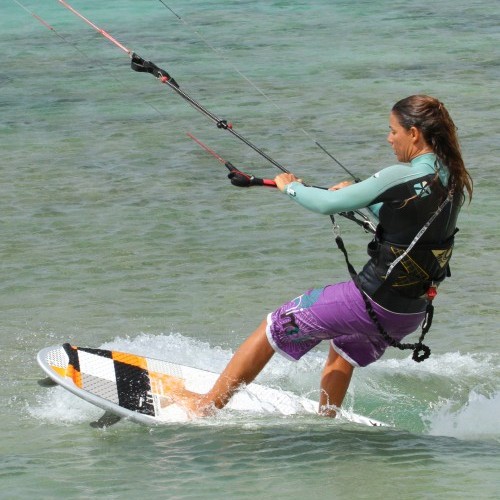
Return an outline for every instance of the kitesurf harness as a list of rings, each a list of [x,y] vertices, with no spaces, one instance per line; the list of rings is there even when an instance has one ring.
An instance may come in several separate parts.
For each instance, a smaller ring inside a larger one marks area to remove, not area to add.
[[[347,251],[341,235],[339,226],[335,220],[334,215],[330,215],[333,226],[333,230],[337,246],[344,256],[349,273],[353,281],[363,298],[368,315],[375,325],[382,336],[390,346],[395,347],[401,350],[413,350],[412,359],[416,362],[422,362],[430,356],[431,352],[430,348],[423,343],[426,334],[429,330],[432,323],[434,308],[432,301],[437,294],[437,283],[432,282],[428,288],[426,294],[427,301],[428,301],[423,322],[421,335],[416,343],[402,343],[390,336],[381,324],[377,315],[366,293],[364,292],[360,278],[352,264],[350,263]],[[440,205],[414,238],[405,250],[392,263],[389,267],[385,275],[385,280],[403,258],[409,254],[412,249],[446,205],[452,202],[453,198],[453,189],[450,189],[446,198]]]

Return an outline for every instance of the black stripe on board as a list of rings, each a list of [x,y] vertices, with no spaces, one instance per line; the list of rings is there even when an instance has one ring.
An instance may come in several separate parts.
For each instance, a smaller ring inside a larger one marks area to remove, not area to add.
[[[68,365],[71,365],[76,371],[80,372],[80,367],[78,355],[77,348],[73,348],[69,343],[66,343],[62,345],[62,346],[69,358]]]
[[[114,362],[117,388],[119,401],[120,406],[133,411],[148,415],[154,416],[155,412],[151,397],[151,386],[148,371],[138,367],[115,360]]]

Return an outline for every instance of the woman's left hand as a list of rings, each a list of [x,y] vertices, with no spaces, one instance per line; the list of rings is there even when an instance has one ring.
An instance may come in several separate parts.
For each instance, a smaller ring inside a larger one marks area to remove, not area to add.
[[[335,191],[351,185],[352,185],[353,182],[351,181],[343,181],[329,188],[329,190]]]
[[[302,182],[302,180],[296,177],[294,174],[290,173],[282,173],[275,177],[275,181],[278,189],[283,192],[285,192],[285,187],[292,182]]]

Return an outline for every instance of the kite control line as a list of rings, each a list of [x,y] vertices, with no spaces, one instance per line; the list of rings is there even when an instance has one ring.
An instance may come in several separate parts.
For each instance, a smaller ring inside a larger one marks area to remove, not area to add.
[[[100,28],[80,13],[73,8],[73,7],[63,0],[58,0],[62,5],[72,12],[99,33],[110,41],[116,46],[125,52],[130,56],[133,52],[119,42],[112,36],[104,30]]]
[[[240,187],[263,186],[272,187],[277,188],[275,180],[259,178],[247,173],[243,172],[235,167],[231,162],[225,160],[219,155],[192,134],[187,132],[187,135],[205,150],[214,157],[230,171],[228,177],[233,185]]]
[[[285,116],[290,123],[307,137],[313,141],[315,145],[319,148],[331,159],[349,175],[351,176],[356,183],[362,181],[349,170],[322,145],[306,130],[287,114],[283,110],[277,103],[273,100],[249,78],[245,74],[241,72],[237,66],[232,63],[229,59],[198,31],[191,26],[188,22],[175,11],[163,0],[158,1],[167,9],[189,30],[195,35],[211,50],[232,67],[234,71],[238,74],[249,84],[263,97],[281,113]]]
[[[131,67],[134,71],[151,73],[154,76],[162,83],[167,85],[196,109],[215,123],[218,128],[226,130],[282,171],[286,173],[290,173],[288,170],[247,139],[233,129],[231,123],[226,120],[220,118],[204,107],[187,93],[181,89],[179,85],[171,75],[165,70],[150,61],[147,61],[131,50],[122,44],[115,38],[107,32],[99,27],[75,9],[64,0],[58,0],[61,4],[90,26],[100,34],[131,57]]]
[[[227,161],[206,145],[192,134],[188,133],[186,134],[214,157],[230,171],[228,177],[233,185],[240,187],[262,186],[277,187],[275,181],[270,179],[262,179],[241,171],[235,167],[231,162]],[[372,221],[362,212],[355,210],[356,211],[339,212],[339,215],[350,220],[363,228],[366,232],[375,233],[376,228]],[[338,227],[333,216],[330,216],[335,229],[333,230],[338,231]],[[319,186],[310,186],[319,189],[325,190],[329,188]]]
[[[70,11],[102,36],[128,55],[131,59],[131,68],[136,71],[149,73],[168,86],[197,110],[215,123],[218,128],[226,130],[284,173],[291,172],[250,141],[234,130],[231,123],[219,117],[204,107],[181,88],[176,80],[166,71],[150,61],[145,60],[106,31],[98,26],[74,8],[64,0],[58,0],[60,4]],[[229,178],[234,185],[243,187],[256,186],[264,186],[275,187],[275,181],[268,179],[261,179],[239,170],[230,163],[224,161],[225,166],[230,170]],[[370,219],[361,212],[357,210],[348,212],[341,212],[340,215],[354,222],[365,229],[365,231],[375,233],[375,228]],[[64,41],[70,43],[49,24],[17,0],[13,1]],[[314,141],[323,151],[340,165],[357,183],[359,179],[350,172],[324,148],[316,141]],[[211,151],[208,147],[204,147],[207,151]],[[201,141],[196,141],[201,145]],[[161,2],[167,7],[165,3]]]
[[[231,162],[227,161],[191,133],[187,133],[187,135],[228,169],[231,172],[227,175],[232,184],[238,187],[264,186],[277,188],[275,180],[267,179],[258,178],[250,174],[243,172],[235,167]],[[352,221],[362,227],[366,232],[375,233],[376,228],[369,218],[359,211],[351,211],[347,212],[340,212],[339,215]],[[330,217],[334,226],[334,230],[338,232],[338,227],[333,216]],[[328,188],[317,186],[311,186],[313,187],[326,190]]]

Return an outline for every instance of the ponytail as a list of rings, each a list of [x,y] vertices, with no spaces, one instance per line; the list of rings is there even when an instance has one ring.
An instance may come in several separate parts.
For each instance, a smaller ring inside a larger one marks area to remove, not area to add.
[[[407,130],[414,126],[422,132],[425,141],[431,147],[438,158],[449,170],[449,187],[454,189],[456,193],[461,193],[463,198],[465,189],[471,201],[473,191],[473,181],[464,164],[458,139],[455,125],[443,103],[437,99],[426,95],[414,95],[401,100],[394,105],[392,111],[398,118],[400,124]]]

